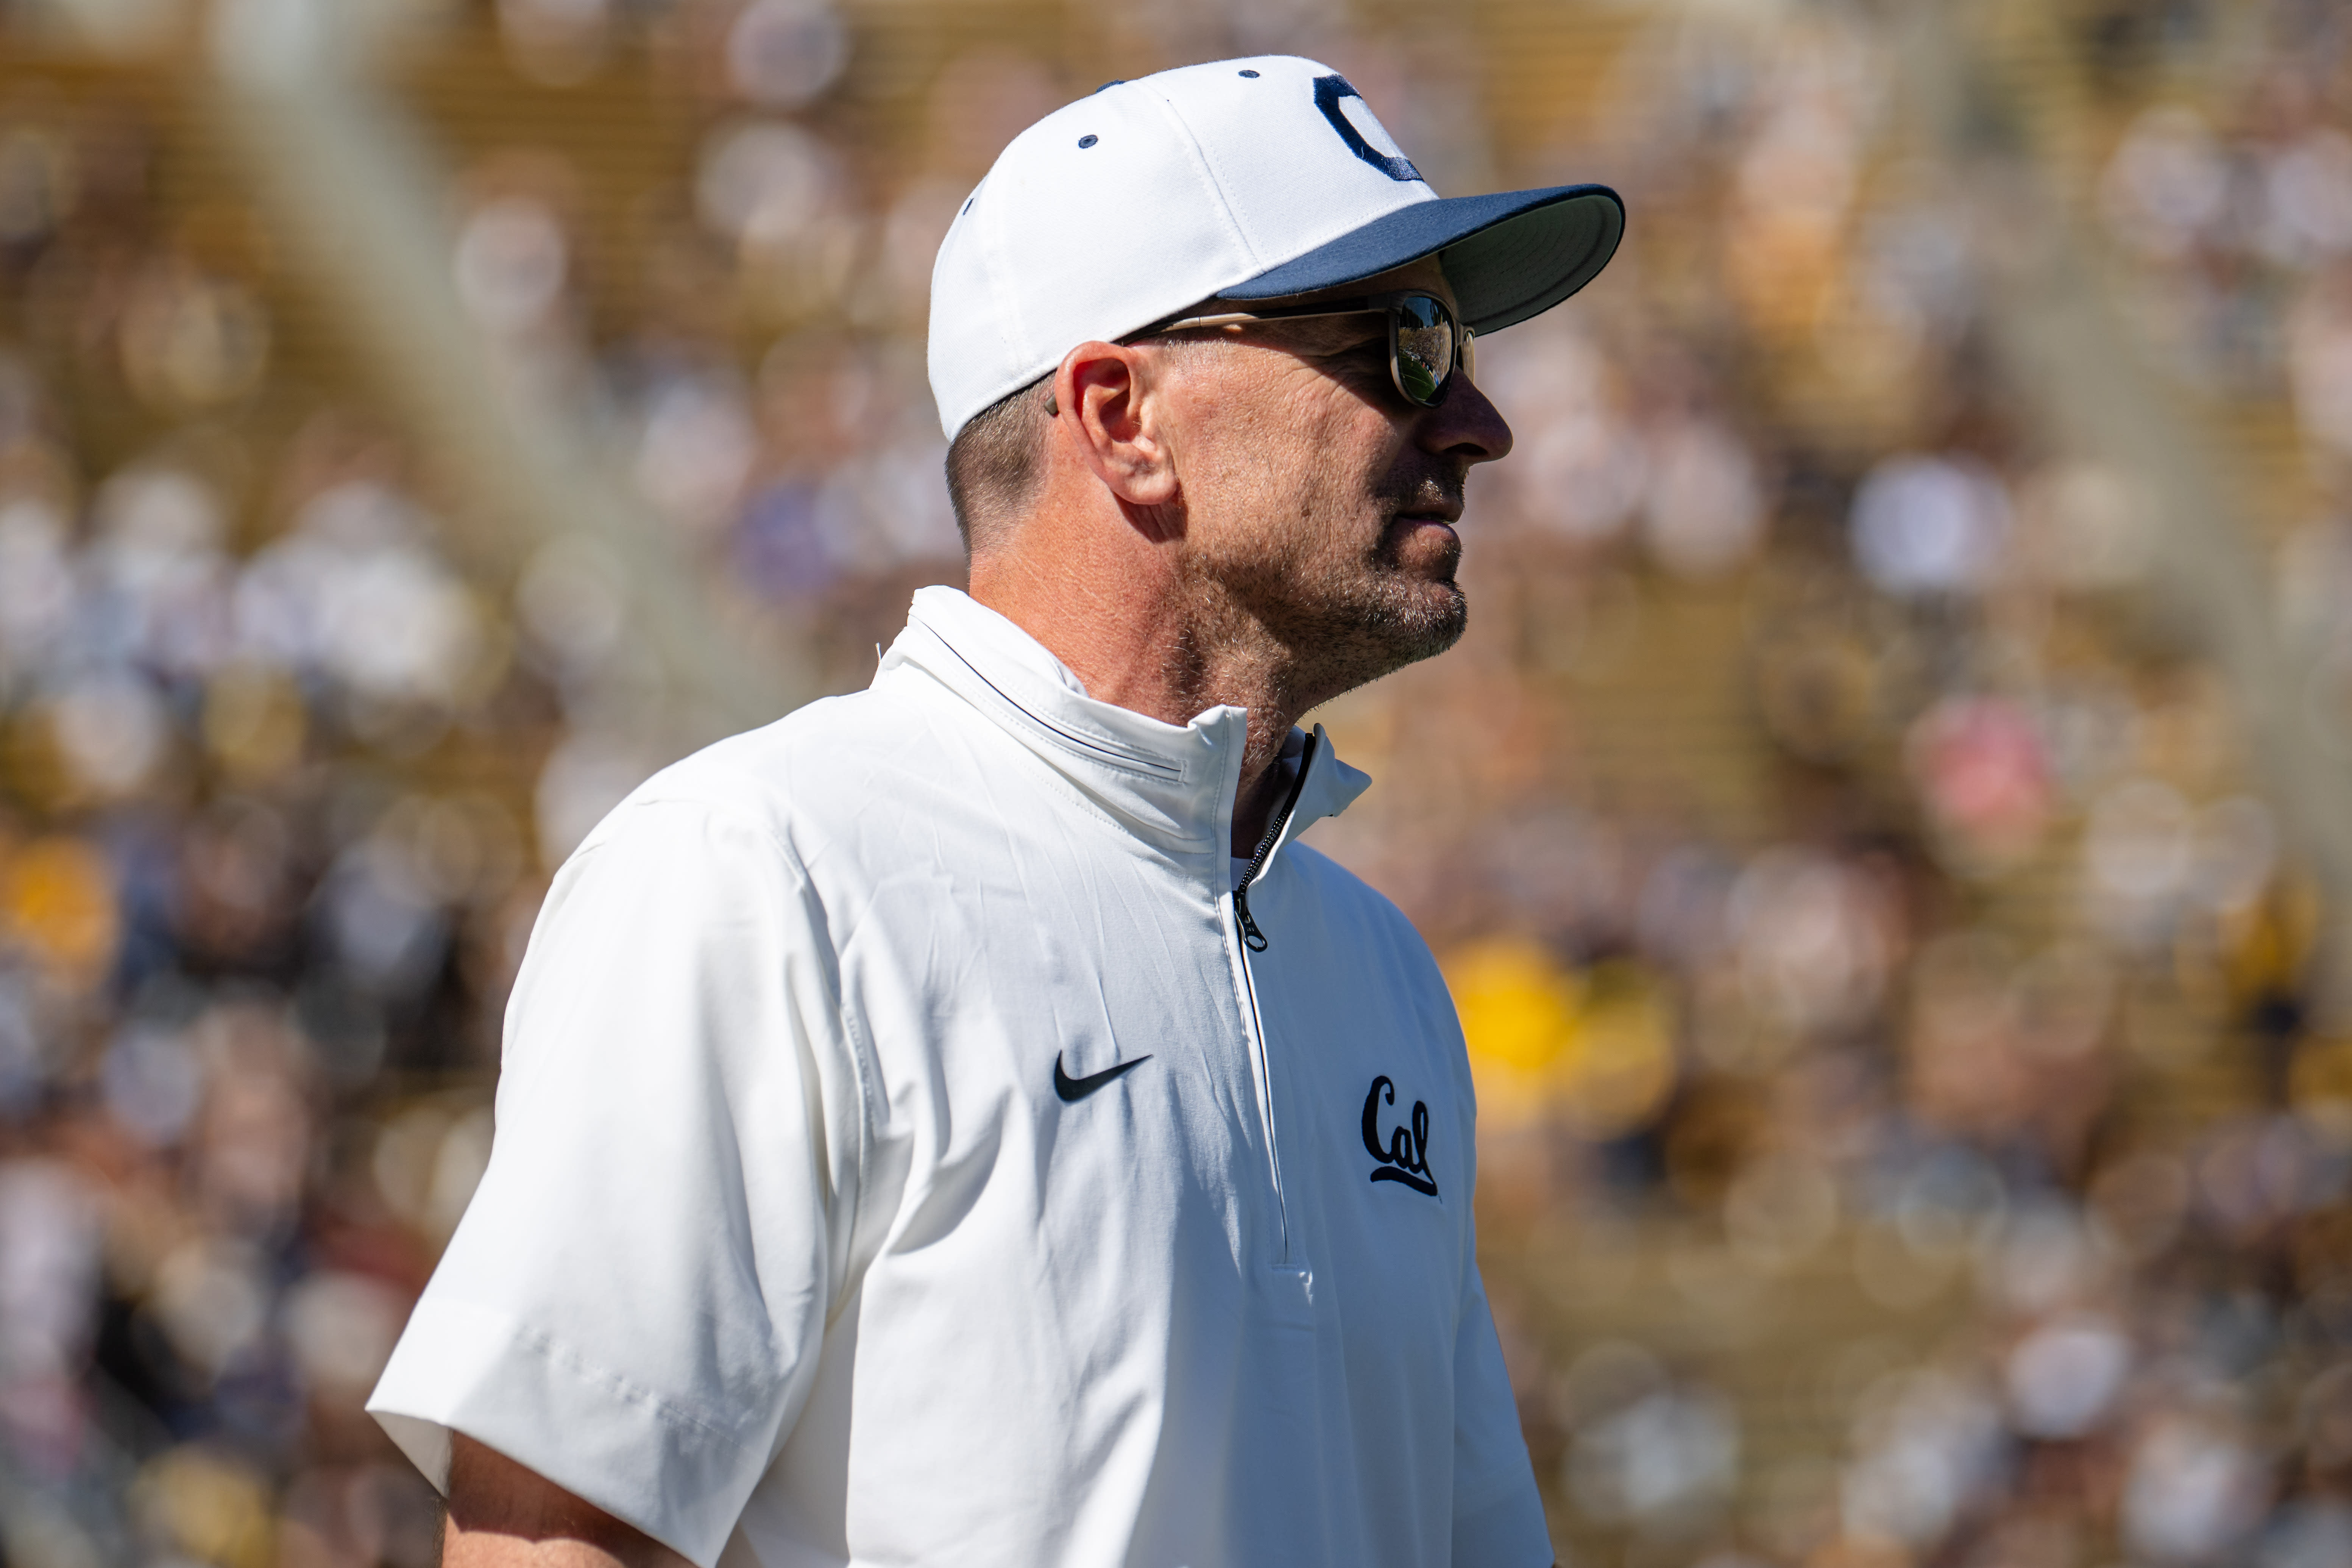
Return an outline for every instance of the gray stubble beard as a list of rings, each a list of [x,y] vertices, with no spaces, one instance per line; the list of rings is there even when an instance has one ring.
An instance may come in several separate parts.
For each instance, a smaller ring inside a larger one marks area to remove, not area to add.
[[[1288,476],[1251,536],[1262,542],[1256,550],[1190,563],[1199,601],[1223,623],[1223,637],[1258,643],[1281,695],[1298,711],[1450,649],[1466,630],[1468,601],[1454,575],[1460,557],[1458,539],[1434,566],[1441,575],[1424,576],[1406,570],[1402,549],[1412,526],[1398,515],[1407,510],[1449,509],[1458,515],[1466,472],[1416,463],[1404,473],[1391,472],[1369,495],[1317,463]],[[1333,495],[1349,495],[1353,507],[1371,500],[1388,515],[1381,536],[1367,550],[1321,507]],[[1265,548],[1276,538],[1288,540],[1286,548]]]
[[[1218,575],[1215,585],[1235,612],[1265,631],[1286,655],[1286,682],[1303,701],[1320,702],[1451,649],[1465,632],[1468,611],[1466,596],[1452,574],[1438,580],[1408,575],[1399,559],[1393,525],[1373,553],[1306,575],[1281,569],[1285,563],[1266,562],[1258,569]]]

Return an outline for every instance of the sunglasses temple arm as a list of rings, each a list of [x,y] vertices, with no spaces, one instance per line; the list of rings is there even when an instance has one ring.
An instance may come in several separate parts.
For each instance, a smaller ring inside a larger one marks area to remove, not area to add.
[[[1182,319],[1148,331],[1152,333],[1278,320],[1302,320],[1382,313],[1378,308],[1359,308],[1350,309],[1316,312],[1282,313],[1235,313]]]

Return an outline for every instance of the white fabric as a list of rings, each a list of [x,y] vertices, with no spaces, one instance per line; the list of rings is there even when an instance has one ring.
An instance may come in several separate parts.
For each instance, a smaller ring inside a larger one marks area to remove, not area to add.
[[[1305,58],[1280,56],[1211,62],[1116,84],[1041,119],[1007,146],[952,224],[936,259],[930,295],[928,367],[944,432],[950,441],[973,414],[1055,368],[1069,350],[1088,340],[1114,340],[1317,249],[1395,210],[1439,198],[1424,180],[1394,178],[1353,149],[1317,101],[1316,78],[1339,77],[1333,68]],[[1403,156],[1359,96],[1332,104],[1380,157]]]
[[[1552,1555],[1473,1252],[1473,1092],[1453,1007],[1423,943],[1391,904],[1295,836],[1367,786],[1316,734],[1295,818],[1248,894],[1266,950],[1248,955],[1237,938],[1227,843],[1245,714],[1220,706],[1179,728],[1098,702],[1019,629],[951,590],[926,589],[867,693],[819,703],[664,770],[603,821],[555,879],[512,998],[490,1167],[369,1406],[423,1471],[446,1487],[449,1432],[467,1432],[709,1568],[870,1564],[1541,1568]],[[1056,1067],[1075,1080],[1136,1064],[1075,1101],[1056,1092]]]

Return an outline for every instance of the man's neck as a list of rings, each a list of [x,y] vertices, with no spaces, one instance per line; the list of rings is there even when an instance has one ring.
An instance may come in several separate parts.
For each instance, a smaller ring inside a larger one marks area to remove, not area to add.
[[[1102,576],[1067,559],[1060,570],[1039,567],[1050,555],[1024,550],[1019,559],[974,559],[971,597],[1014,622],[1068,666],[1092,697],[1178,727],[1222,704],[1248,711],[1247,738],[1234,813],[1232,842],[1235,856],[1250,855],[1260,841],[1286,782],[1276,764],[1296,720],[1313,704],[1298,692],[1289,657],[1262,627],[1172,574],[1148,571]],[[1119,581],[1118,591],[1105,593],[1096,584]]]

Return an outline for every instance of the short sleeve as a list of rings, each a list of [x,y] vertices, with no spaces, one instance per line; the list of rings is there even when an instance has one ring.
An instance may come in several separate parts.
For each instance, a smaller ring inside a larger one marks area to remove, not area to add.
[[[796,1417],[815,1370],[826,1319],[841,1291],[863,1128],[856,1066],[843,1028],[823,913],[793,860],[758,821],[694,802],[652,800],[625,805],[560,873],[532,937],[508,1013],[492,1154],[483,1179],[368,1406],[425,1475],[446,1491],[451,1432],[482,1442],[709,1568]]]
[[[1451,1562],[1454,1568],[1549,1568],[1555,1556],[1489,1306],[1474,1261],[1465,1268],[1464,1301],[1456,1331],[1454,1470]]]

